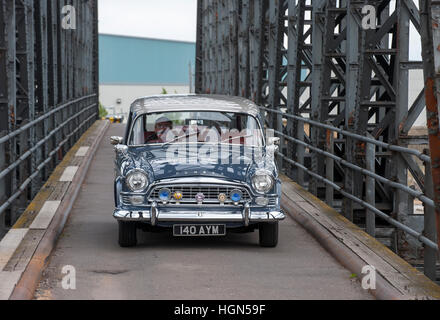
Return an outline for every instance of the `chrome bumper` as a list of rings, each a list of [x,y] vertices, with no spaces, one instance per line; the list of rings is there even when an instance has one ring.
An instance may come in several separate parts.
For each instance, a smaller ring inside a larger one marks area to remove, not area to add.
[[[200,210],[188,211],[178,211],[174,212],[164,211],[161,212],[157,206],[153,205],[149,211],[137,211],[115,210],[113,215],[115,219],[123,221],[134,221],[151,223],[154,227],[159,222],[243,222],[245,226],[248,226],[250,222],[272,222],[285,219],[285,215],[282,211],[262,212],[252,212],[251,208],[247,204],[243,209],[241,213],[234,213],[218,211],[204,211]]]

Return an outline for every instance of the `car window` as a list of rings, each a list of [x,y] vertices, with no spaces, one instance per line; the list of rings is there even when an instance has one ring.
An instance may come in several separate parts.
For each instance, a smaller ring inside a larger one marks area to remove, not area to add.
[[[187,111],[183,112],[171,112],[144,114],[137,118],[133,126],[130,138],[130,145],[158,144],[165,143],[211,143],[234,144],[250,146],[263,146],[264,142],[263,136],[258,122],[254,117],[247,114],[225,112],[203,111]]]

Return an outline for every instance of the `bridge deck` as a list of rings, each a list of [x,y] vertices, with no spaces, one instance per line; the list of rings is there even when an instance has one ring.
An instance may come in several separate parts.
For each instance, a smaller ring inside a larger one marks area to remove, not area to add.
[[[440,299],[440,287],[426,277],[421,273],[374,238],[349,221],[333,209],[285,176],[281,176],[283,189],[282,206],[295,220],[315,237],[326,250],[345,266],[354,273],[362,276],[364,266],[372,266],[376,269],[377,287],[373,292],[376,297],[383,299]]]
[[[158,234],[142,233],[139,247],[126,249],[120,248],[117,243],[117,225],[111,215],[113,209],[112,188],[114,152],[108,142],[111,135],[123,135],[123,125],[113,124],[102,141],[96,154],[64,230],[53,253],[36,293],[36,299],[133,299],[137,298],[148,299],[372,299],[371,295],[360,287],[360,283],[351,278],[351,272],[342,266],[309,234],[299,224],[289,217],[281,223],[279,245],[276,249],[259,248],[258,243],[258,234],[231,234],[224,238],[212,239],[175,239],[169,234]],[[65,290],[61,288],[62,268],[65,264],[76,267],[76,290]]]

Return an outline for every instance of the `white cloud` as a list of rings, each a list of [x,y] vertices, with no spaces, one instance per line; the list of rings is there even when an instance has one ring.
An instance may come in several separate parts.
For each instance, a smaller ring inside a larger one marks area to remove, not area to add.
[[[99,32],[102,33],[157,38],[187,41],[196,41],[196,35],[197,5],[197,0],[99,0]]]

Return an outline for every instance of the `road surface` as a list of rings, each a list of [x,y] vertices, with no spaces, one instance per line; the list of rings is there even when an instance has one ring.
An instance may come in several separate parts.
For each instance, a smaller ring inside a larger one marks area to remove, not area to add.
[[[360,284],[305,231],[289,217],[280,224],[280,240],[277,248],[261,248],[258,244],[258,231],[248,234],[231,234],[224,238],[174,238],[168,233],[151,234],[139,231],[139,245],[134,248],[119,248],[117,241],[118,230],[116,221],[112,218],[113,204],[113,147],[108,143],[111,135],[123,135],[124,125],[112,124],[102,141],[63,233],[58,242],[35,295],[36,299],[261,299],[372,299],[371,295],[361,288]],[[63,266],[74,266],[76,273],[76,290],[66,290],[62,288]]]

